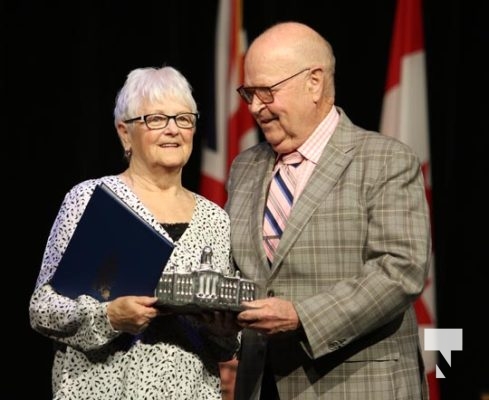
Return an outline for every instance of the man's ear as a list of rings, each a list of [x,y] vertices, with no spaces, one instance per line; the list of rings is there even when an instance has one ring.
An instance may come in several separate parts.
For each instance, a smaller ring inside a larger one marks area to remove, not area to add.
[[[323,95],[324,87],[327,83],[325,79],[325,74],[322,68],[312,68],[310,72],[310,77],[308,81],[309,86],[308,90],[313,94],[314,100],[316,103]]]

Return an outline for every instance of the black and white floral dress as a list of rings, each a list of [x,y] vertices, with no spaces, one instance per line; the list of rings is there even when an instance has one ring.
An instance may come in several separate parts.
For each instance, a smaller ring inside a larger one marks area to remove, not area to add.
[[[221,400],[218,362],[231,359],[238,344],[237,336],[222,337],[211,335],[194,317],[177,315],[157,317],[139,337],[116,331],[111,327],[106,314],[107,303],[101,303],[91,297],[83,295],[73,300],[57,294],[48,284],[96,185],[103,182],[134,209],[158,231],[173,242],[171,237],[154,218],[125,183],[118,176],[107,176],[78,183],[66,194],[50,232],[45,250],[39,275],[29,305],[31,328],[54,340],[55,350],[52,373],[53,399],[87,400],[96,399],[111,400],[140,399]],[[198,267],[203,246],[210,245],[213,250],[213,263],[225,272],[231,272],[229,218],[223,209],[195,193],[196,205],[192,219],[180,239],[175,242],[175,248],[168,262],[177,268]]]

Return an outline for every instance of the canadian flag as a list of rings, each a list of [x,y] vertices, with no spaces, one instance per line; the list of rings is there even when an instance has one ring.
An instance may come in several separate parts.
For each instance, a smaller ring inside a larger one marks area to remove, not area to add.
[[[381,117],[380,132],[397,138],[411,146],[420,158],[425,182],[425,190],[428,202],[431,210],[432,205],[428,113],[425,57],[423,31],[422,0],[398,0],[394,24],[386,86]],[[424,328],[436,328],[435,285],[434,261],[431,266],[426,287],[420,298],[416,301],[415,306],[420,332],[420,339],[424,349]],[[423,356],[428,376],[430,400],[439,400],[439,389],[436,377],[436,370],[437,352],[423,351]]]
[[[202,161],[199,193],[223,207],[228,196],[225,187],[230,165],[235,156],[241,151],[258,142],[258,129],[247,107],[246,103],[241,100],[236,90],[243,80],[243,57],[247,47],[246,34],[242,25],[242,0],[219,0],[215,45],[214,92],[215,103],[214,124],[207,130],[202,149]],[[234,387],[237,364],[236,360],[220,363],[220,370],[223,396],[223,400],[232,400],[234,396]]]

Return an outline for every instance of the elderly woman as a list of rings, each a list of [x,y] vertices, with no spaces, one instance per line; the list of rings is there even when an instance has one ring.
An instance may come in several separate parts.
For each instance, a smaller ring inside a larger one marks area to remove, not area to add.
[[[77,183],[66,195],[50,232],[35,289],[31,297],[29,309],[32,329],[54,340],[55,349],[52,377],[53,399],[206,399],[221,399],[219,362],[231,359],[238,345],[237,330],[226,313],[210,313],[203,318],[175,313],[163,313],[155,305],[157,298],[150,296],[123,296],[107,302],[100,302],[86,294],[73,299],[58,294],[49,283],[96,185],[104,183],[175,246],[168,262],[176,271],[199,267],[202,249],[206,246],[212,246],[214,265],[225,273],[231,273],[230,252],[230,226],[228,216],[220,207],[182,186],[182,169],[190,158],[199,113],[188,81],[174,68],[166,66],[161,68],[141,68],[131,71],[117,96],[114,114],[115,125],[128,163],[127,169],[118,175],[106,176]]]

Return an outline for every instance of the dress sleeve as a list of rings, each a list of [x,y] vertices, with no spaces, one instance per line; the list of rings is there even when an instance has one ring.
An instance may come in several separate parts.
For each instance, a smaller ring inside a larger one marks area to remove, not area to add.
[[[30,299],[29,308],[30,323],[32,328],[42,334],[55,340],[83,350],[88,350],[100,347],[120,334],[111,328],[106,312],[107,303],[101,303],[89,296],[81,296],[76,299],[71,299],[56,293],[49,283],[64,252],[87,203],[94,185],[87,183],[77,185],[66,194],[51,229],[45,249],[40,270],[33,293]]]

